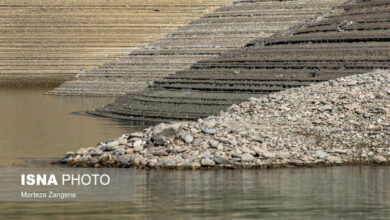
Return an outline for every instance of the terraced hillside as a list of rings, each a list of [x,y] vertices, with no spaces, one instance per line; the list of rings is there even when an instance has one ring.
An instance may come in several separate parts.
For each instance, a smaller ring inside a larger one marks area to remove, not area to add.
[[[219,9],[213,13],[205,15],[201,19],[196,20],[161,39],[157,40],[141,50],[134,51],[127,56],[113,62],[105,64],[93,70],[81,75],[75,80],[65,83],[60,87],[50,92],[50,94],[71,95],[122,95],[128,92],[138,91],[151,84],[155,80],[161,79],[166,76],[188,68],[197,61],[211,59],[230,50],[239,48],[256,39],[266,37],[295,25],[326,10],[345,1],[346,0],[291,0],[287,1],[271,0],[236,0],[233,5],[227,6]]]
[[[69,0],[65,1],[57,0],[0,0],[0,84],[24,85],[29,84],[51,84],[58,85],[66,80],[70,80],[75,75],[112,60],[124,53],[127,54],[135,48],[146,45],[150,41],[160,37],[195,19],[224,5],[231,4],[234,0],[93,0]]]
[[[332,14],[329,18],[300,29],[292,36],[279,36],[256,42],[251,47],[225,54],[217,59],[198,62],[189,69],[155,82],[155,86],[141,93],[133,94],[117,99],[115,103],[93,112],[100,115],[130,119],[145,118],[158,120],[165,119],[195,119],[216,113],[234,103],[239,103],[251,97],[279,91],[289,88],[293,88],[340,77],[367,72],[373,69],[390,69],[390,0],[359,0],[354,3],[345,4],[341,13]]]

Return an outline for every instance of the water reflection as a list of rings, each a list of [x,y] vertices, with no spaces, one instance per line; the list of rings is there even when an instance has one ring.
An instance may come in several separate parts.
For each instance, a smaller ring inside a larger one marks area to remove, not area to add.
[[[131,217],[140,217],[148,219],[182,219],[186,218],[221,219],[336,219],[387,219],[390,214],[390,174],[390,167],[357,167],[341,167],[304,169],[236,170],[191,171],[154,170],[150,171],[137,170],[137,202],[126,203],[116,202],[106,202],[26,203],[0,203],[0,216],[15,217],[23,216],[23,213],[28,213],[31,218],[48,219],[64,217],[68,219],[119,219]],[[122,169],[123,175],[126,175],[127,169]]]

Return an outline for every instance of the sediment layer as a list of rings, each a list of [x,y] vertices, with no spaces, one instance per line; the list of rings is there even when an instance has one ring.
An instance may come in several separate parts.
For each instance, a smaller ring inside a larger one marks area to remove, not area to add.
[[[107,63],[95,69],[79,75],[77,79],[63,84],[49,93],[60,95],[100,95],[104,96],[111,95],[122,95],[130,92],[139,91],[152,84],[154,80],[159,80],[166,76],[188,68],[193,64],[199,61],[214,58],[227,51],[239,48],[257,39],[270,36],[330,9],[332,7],[345,2],[345,0],[294,0],[288,1],[266,0],[236,0],[233,5],[220,8],[213,13],[204,16],[141,49],[133,52],[126,56],[112,62]]]
[[[377,70],[370,73],[350,76],[299,88],[294,88],[256,98],[250,98],[249,102],[233,105],[217,116],[213,116],[193,122],[173,122],[168,124],[162,123],[154,127],[150,127],[141,132],[123,135],[117,139],[98,144],[97,147],[82,148],[76,152],[68,152],[61,162],[71,166],[161,168],[195,169],[212,167],[223,168],[291,167],[296,166],[325,166],[349,164],[389,164],[390,146],[390,71]]]
[[[332,15],[325,19],[296,29],[292,35],[278,35],[262,40],[252,42],[248,47],[237,50],[230,51],[214,59],[199,61],[190,68],[156,81],[152,87],[138,93],[129,94],[119,98],[113,103],[90,113],[111,117],[127,119],[160,120],[179,120],[184,119],[191,120],[215,114],[233,104],[242,102],[253,96],[257,97],[290,88],[294,88],[354,74],[363,73],[377,68],[386,69],[390,68],[390,50],[388,45],[390,41],[390,1],[378,0],[364,1],[360,0],[350,2],[342,6],[341,11]]]
[[[234,0],[182,0],[178,1],[170,0],[121,0],[115,1],[95,0],[71,1],[47,0],[1,0],[0,8],[0,84],[25,85],[60,84],[67,80],[71,80],[76,75],[107,62],[112,61],[116,58],[145,45],[154,40],[212,11],[221,6],[231,4]]]

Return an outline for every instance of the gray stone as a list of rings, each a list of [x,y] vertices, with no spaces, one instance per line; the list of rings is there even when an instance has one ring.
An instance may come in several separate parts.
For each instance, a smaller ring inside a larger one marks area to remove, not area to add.
[[[136,148],[142,145],[142,140],[138,139],[140,140],[136,140],[134,143],[133,141],[133,147]]]
[[[120,145],[121,143],[117,140],[111,140],[113,141],[109,141],[105,144],[108,146],[111,147],[116,147]]]
[[[218,164],[223,164],[221,165],[227,164],[231,164],[233,163],[229,160],[221,156],[216,156],[212,159]]]
[[[271,159],[276,157],[275,154],[276,153],[272,153],[266,150],[264,150],[261,152],[261,156],[265,157],[263,158]]]
[[[193,140],[193,136],[189,135],[185,135],[181,137],[183,138],[182,139],[185,143],[190,144],[191,144]]]
[[[65,158],[72,157],[76,154],[73,152],[67,152],[64,157]]]
[[[164,145],[166,140],[165,136],[161,135],[157,135],[159,136],[155,136],[154,139],[154,143],[157,145]]]
[[[387,162],[386,158],[382,156],[378,155],[373,157],[369,160],[372,162],[378,164],[382,164]]]
[[[282,159],[288,159],[290,157],[290,153],[288,152],[284,152],[286,151],[277,153],[276,157]]]
[[[336,149],[332,152],[340,154],[347,154],[348,151],[346,150],[340,149]]]
[[[142,138],[143,137],[143,133],[139,132],[133,132],[135,133],[131,133],[129,136],[129,138]]]
[[[315,153],[315,156],[319,158],[324,159],[329,156],[328,155],[326,152],[325,152],[321,150],[317,150]]]
[[[205,128],[201,130],[203,131],[202,132],[206,134],[214,135],[216,132],[216,130],[214,129],[209,129]]]
[[[116,157],[115,162],[121,164],[123,166],[131,166],[132,162],[135,158],[135,157],[136,156],[127,154],[125,155],[120,155]]]
[[[138,145],[134,147],[134,152],[139,152],[143,150],[144,148],[142,144]]]
[[[247,153],[246,153],[242,155],[241,160],[243,162],[251,162],[255,159],[254,158],[251,154]]]
[[[342,163],[342,159],[339,157],[334,156],[330,156],[326,158],[329,163],[340,164]]]
[[[253,97],[249,97],[251,98],[248,98],[248,101],[252,103],[257,103],[258,102],[257,98]]]
[[[219,142],[215,140],[210,140],[209,142],[209,146],[212,148],[217,148],[219,144]]]
[[[163,136],[168,137],[177,134],[181,129],[181,124],[179,123],[169,124],[161,123],[154,128],[153,133],[153,137],[159,136]]]
[[[157,150],[153,152],[153,155],[156,156],[167,156],[168,154],[168,152],[164,150]]]
[[[105,144],[102,148],[103,151],[114,151],[116,148],[112,146],[106,145]]]
[[[125,153],[125,152],[124,148],[119,148],[114,151],[114,155],[124,155]],[[90,155],[92,156],[91,153]]]
[[[174,168],[176,165],[176,161],[173,159],[167,159],[164,163],[164,165],[168,168]]]
[[[210,167],[215,166],[215,161],[209,158],[203,158],[201,161],[201,165],[203,166]]]
[[[261,139],[259,136],[253,136],[251,139],[254,141],[261,143],[263,143],[262,137]]]

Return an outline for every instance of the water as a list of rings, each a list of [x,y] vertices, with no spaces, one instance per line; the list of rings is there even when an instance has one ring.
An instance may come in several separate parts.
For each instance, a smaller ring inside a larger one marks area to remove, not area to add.
[[[94,146],[99,142],[118,137],[124,133],[141,129],[144,125],[123,123],[102,118],[82,116],[74,113],[98,107],[113,101],[113,98],[91,97],[63,97],[43,95],[49,88],[0,88],[0,167],[8,167],[24,165],[29,161],[35,162],[42,161],[47,161],[63,156],[66,151],[74,151],[82,147]]]
[[[275,169],[269,170],[221,170],[205,171],[137,170],[137,198],[135,202],[63,202],[41,203],[37,202],[29,203],[0,203],[0,216],[9,219],[22,217],[28,214],[29,219],[51,219],[55,218],[78,219],[126,219],[130,218],[155,219],[300,219],[390,219],[390,167],[382,167],[357,166],[351,167]],[[128,170],[122,169],[124,176]]]
[[[216,170],[200,171],[136,170],[136,200],[131,202],[0,202],[0,219],[126,219],[130,218],[153,219],[312,219],[390,219],[390,167],[355,166],[351,167],[270,169],[254,170]],[[111,101],[111,98],[54,97],[42,95],[47,89],[9,89],[0,89],[0,159],[3,167],[31,166],[33,161],[48,161],[62,156],[64,152],[77,149],[82,146],[94,145],[98,142],[113,138],[125,132],[140,129],[146,125],[133,125],[101,118],[89,117],[70,113],[96,107]],[[129,169],[119,169],[124,175],[128,175]]]

